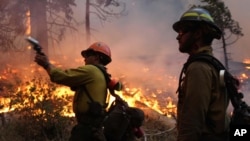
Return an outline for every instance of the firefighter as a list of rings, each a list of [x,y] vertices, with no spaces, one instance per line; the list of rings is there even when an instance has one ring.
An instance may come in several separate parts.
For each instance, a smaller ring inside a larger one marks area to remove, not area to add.
[[[177,141],[228,141],[229,123],[229,117],[227,113],[227,108],[229,103],[229,99],[227,96],[225,91],[220,88],[220,80],[218,71],[210,64],[200,61],[194,61],[187,68],[183,70],[183,78],[180,78],[178,93],[177,127],[178,131]],[[195,7],[185,12],[178,21],[173,24],[173,28],[178,34],[176,38],[179,44],[179,52],[188,54],[189,58],[195,55],[202,54],[213,55],[212,41],[215,39],[220,39],[222,35],[222,32],[216,24],[208,11],[199,7]]]
[[[106,65],[112,61],[111,56],[111,52],[109,46],[102,42],[95,42],[86,49],[81,52],[85,62],[85,65],[75,68],[71,68],[63,70],[54,66],[50,64],[47,55],[42,55],[37,53],[35,57],[35,62],[46,70],[52,82],[63,85],[71,87],[75,92],[73,100],[73,110],[76,116],[77,124],[72,128],[71,134],[70,141],[106,141],[102,131],[101,123],[104,117],[105,110],[107,103],[106,104],[107,94],[107,86],[105,78],[101,69],[106,70]],[[99,110],[100,106],[101,108],[101,112],[93,115],[89,107],[93,107],[94,112]],[[90,97],[96,102],[96,106],[90,106],[92,101],[91,102]],[[99,67],[95,66],[98,65]]]

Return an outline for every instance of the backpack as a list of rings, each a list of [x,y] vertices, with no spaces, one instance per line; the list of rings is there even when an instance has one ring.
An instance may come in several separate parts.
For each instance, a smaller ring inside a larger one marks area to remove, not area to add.
[[[107,112],[103,122],[104,131],[104,135],[106,136],[107,141],[133,141],[135,137],[139,138],[143,136],[143,134],[140,128],[142,126],[145,116],[143,110],[140,109],[135,107],[130,107],[126,101],[124,100],[111,89],[109,89],[110,94],[115,97],[115,99],[111,104],[108,111]],[[108,85],[111,80],[110,79],[111,75],[106,72],[106,70],[101,67],[97,65],[96,65],[103,73],[105,77],[107,85]]]
[[[128,106],[127,102],[122,99],[118,96],[115,101],[113,101],[106,117],[105,118],[103,123],[104,127],[104,133],[106,137],[107,141],[133,141],[137,136],[137,138],[141,137],[137,132],[133,132],[136,130],[134,129],[140,129],[144,120],[144,113],[141,109],[134,107],[132,107]]]
[[[182,75],[185,70],[192,62],[197,61],[202,61],[212,65],[218,72],[220,74],[220,78],[221,84],[225,86],[227,93],[230,99],[232,105],[234,109],[233,110],[231,117],[230,126],[233,127],[243,125],[250,125],[250,106],[243,100],[244,96],[244,94],[238,91],[238,86],[239,88],[240,83],[238,79],[232,76],[232,74],[230,74],[224,66],[219,60],[212,56],[207,54],[200,53],[200,54],[195,55],[191,55],[188,59],[186,63],[185,63],[180,76],[180,79],[182,78]],[[179,88],[180,86],[180,80],[179,81]]]

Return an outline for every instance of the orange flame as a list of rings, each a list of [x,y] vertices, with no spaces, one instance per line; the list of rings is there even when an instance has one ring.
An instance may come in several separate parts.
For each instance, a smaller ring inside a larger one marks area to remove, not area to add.
[[[116,93],[130,105],[128,106],[138,106],[138,103],[142,103],[141,104],[154,110],[161,114],[168,116],[166,117],[171,117],[172,115],[176,113],[176,107],[171,97],[167,97],[165,101],[164,99],[164,103],[163,107],[157,98],[158,96],[164,93],[164,90],[158,89],[154,91],[156,92],[150,92],[150,88],[141,89],[143,88],[130,88],[126,87],[123,91],[117,91]],[[29,80],[29,79],[34,77],[34,76],[37,72],[41,73],[45,73],[43,69],[39,67],[38,69],[36,64],[31,64],[25,68],[21,68],[24,70],[12,69],[10,65],[3,72],[5,73],[1,73],[0,80],[3,79],[11,79],[10,76],[14,74],[12,73],[29,72],[25,74],[23,74],[19,77],[25,78],[22,80]],[[71,96],[75,95],[74,94],[73,90],[72,92],[69,87],[61,86],[57,86],[55,92],[52,94],[59,97],[63,97],[66,94]],[[65,109],[63,110],[62,115],[71,117],[75,115],[74,114],[72,110],[72,101],[68,101],[68,103],[62,107]],[[12,107],[12,109],[9,109],[8,106],[10,103],[10,99],[6,98],[7,97],[3,98],[0,97],[1,102],[0,105],[4,105],[4,108],[0,108],[1,109],[0,113],[10,111],[17,107]],[[27,92],[36,84],[32,83],[30,83],[23,86],[21,86],[17,87],[16,91],[18,92],[23,91]],[[33,101],[36,102],[42,99],[42,97],[38,96],[37,95],[37,100]],[[109,103],[111,103],[114,99],[114,97],[111,97]],[[46,88],[50,86],[46,85],[46,84],[41,87]],[[56,61],[50,61],[54,64],[57,64]],[[28,98],[26,102],[30,102],[28,100]]]

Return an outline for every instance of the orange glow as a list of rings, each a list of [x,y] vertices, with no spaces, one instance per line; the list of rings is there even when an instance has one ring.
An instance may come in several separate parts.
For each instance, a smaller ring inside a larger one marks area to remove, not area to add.
[[[6,98],[0,97],[0,106],[5,106],[0,109],[0,113],[3,113],[8,112],[14,110],[14,108],[9,109],[11,108],[5,105],[9,105],[10,101],[10,98]]]
[[[250,64],[250,59],[245,59],[244,58],[243,63],[248,64]]]
[[[28,35],[28,37],[31,33],[31,27],[30,22],[31,24],[30,19],[30,12],[29,9],[26,13],[27,20],[26,25],[27,31],[26,29],[25,35]]]
[[[241,76],[242,78],[246,79],[250,78],[244,73],[242,73]]]
[[[176,114],[176,107],[174,103],[172,98],[163,95],[166,94],[166,90],[158,88],[153,91],[149,88],[131,87],[124,87],[123,91],[116,91],[117,94],[129,104],[129,106],[141,108],[147,107],[156,111],[160,114],[170,117]],[[1,74],[0,79],[8,80],[15,79],[14,76],[18,74],[21,79],[25,82],[30,82],[19,85],[16,85],[15,92],[11,92],[14,94],[20,93],[28,95],[33,95],[36,99],[28,99],[28,98],[23,101],[26,103],[30,103],[35,104],[40,101],[44,100],[44,94],[49,93],[48,90],[51,86],[48,82],[49,80],[44,81],[39,79],[40,82],[32,81],[37,74],[43,74],[43,77],[47,75],[43,68],[39,67],[34,63],[20,69],[13,69],[17,67],[9,65]],[[54,98],[61,97],[61,98],[70,97],[70,99],[66,99],[67,103],[62,104],[63,108],[62,115],[71,117],[75,115],[72,110],[72,100],[74,93],[69,87],[64,86],[60,85],[56,85],[55,89],[50,93]],[[4,107],[0,109],[0,113],[4,112],[8,112],[13,110],[16,108],[22,108],[22,104],[17,104],[16,106],[10,105],[10,98],[6,97],[0,97],[0,105],[4,105]],[[43,90],[42,94],[37,94],[36,92],[32,92],[32,89],[36,89],[38,91]],[[173,87],[170,82],[165,88],[169,88]],[[114,96],[109,99],[109,104],[114,100]],[[55,60],[50,62],[58,66],[58,64]],[[176,81],[174,77],[169,77],[172,81]],[[38,114],[42,111],[36,111],[36,114]],[[159,80],[161,77],[155,79]],[[81,62],[82,60],[76,60]],[[20,72],[23,75],[19,75]]]

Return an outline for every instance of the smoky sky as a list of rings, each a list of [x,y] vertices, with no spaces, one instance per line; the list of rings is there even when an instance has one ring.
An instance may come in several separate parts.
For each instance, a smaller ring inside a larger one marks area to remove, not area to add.
[[[126,9],[127,15],[119,18],[114,18],[106,22],[102,25],[98,25],[98,20],[92,20],[92,25],[96,25],[95,31],[92,31],[92,37],[91,35],[92,42],[98,41],[102,41],[110,46],[112,53],[112,63],[107,67],[114,77],[118,77],[122,76],[136,87],[146,83],[158,89],[162,89],[166,88],[167,83],[172,82],[171,90],[173,94],[177,86],[176,80],[182,66],[182,63],[186,56],[178,52],[178,47],[176,39],[177,34],[172,29],[172,24],[179,19],[179,17],[186,9],[187,1],[181,0],[127,0],[126,3]],[[66,41],[69,43],[76,39],[81,39],[74,43],[75,48],[79,51],[87,47],[84,41],[84,37],[79,37],[80,35],[84,36],[84,33],[80,34],[78,33],[77,37]],[[80,18],[84,18],[83,11],[77,10],[77,13]],[[168,78],[170,75],[171,79],[167,82],[166,82]],[[85,4],[80,2],[77,6]],[[68,53],[72,51],[62,51]],[[84,30],[81,26],[80,30]]]
[[[248,5],[250,5],[250,1],[248,0],[242,0],[238,1],[232,0],[225,1],[225,2],[230,10],[232,15],[232,18],[237,21],[238,21],[240,26],[242,27],[242,31],[244,35],[244,36],[240,38],[237,42],[230,47],[230,49],[232,53],[234,59],[237,60],[241,61],[247,58],[249,59],[250,57],[249,53],[250,51],[249,43],[250,33],[249,23],[250,21],[250,15],[245,11],[249,8]]]
[[[93,32],[92,30],[91,42],[102,41],[110,46],[112,53],[112,63],[108,65],[108,68],[114,77],[125,77],[127,81],[136,86],[140,86],[142,84],[147,84],[160,89],[169,88],[173,95],[177,87],[177,81],[180,70],[187,57],[187,54],[181,54],[178,50],[178,45],[176,39],[177,34],[173,31],[172,26],[189,7],[198,0],[126,0],[126,5],[127,15],[119,18],[113,18],[101,24],[96,20],[92,19],[91,24],[95,26]],[[238,21],[243,30],[244,36],[228,48],[232,60],[241,61],[249,57],[248,39],[250,30],[247,25],[250,18],[246,11],[248,5],[250,5],[250,1],[246,0],[234,1],[236,0],[228,0],[224,2],[229,8],[234,19]],[[80,26],[78,34],[72,34],[61,44],[60,53],[67,55],[80,56],[80,51],[87,48],[84,36],[84,26]],[[84,2],[80,0],[77,1],[76,15],[80,21],[84,21],[84,8],[78,8],[80,7],[84,7]],[[213,43],[214,49],[214,55],[220,59],[223,59],[223,53],[218,40]]]

